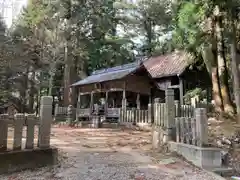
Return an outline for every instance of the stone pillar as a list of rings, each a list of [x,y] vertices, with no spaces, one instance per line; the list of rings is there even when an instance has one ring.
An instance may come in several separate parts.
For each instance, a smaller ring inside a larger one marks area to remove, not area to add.
[[[174,101],[175,107],[175,115],[176,117],[180,117],[181,115],[181,110],[180,101],[176,100]]]
[[[196,120],[196,133],[197,145],[201,147],[208,144],[208,125],[207,112],[205,108],[198,108],[195,110]]]
[[[57,101],[55,105],[54,115],[57,116],[58,112],[59,105]]]
[[[15,114],[14,119],[14,132],[13,145],[13,149],[16,150],[21,150],[22,144],[22,138],[23,126],[25,122],[25,115],[23,114]],[[50,109],[52,110],[52,108]],[[51,112],[52,115],[52,111]]]
[[[26,143],[25,148],[28,149],[33,149],[34,145],[34,129],[36,122],[36,116],[32,114],[30,114],[26,116],[26,124],[27,128],[26,137]]]
[[[166,134],[165,138],[164,138],[166,142],[173,139],[174,137],[175,121],[175,112],[174,95],[174,90],[172,89],[167,89],[165,92],[166,104],[165,113],[165,123],[163,124],[166,124]]]
[[[40,118],[39,130],[38,147],[41,148],[49,148],[50,146],[50,135],[51,131],[52,115],[52,108],[53,98],[50,96],[43,96],[41,97],[40,110]]]
[[[154,125],[160,126],[160,112],[158,106],[160,102],[160,98],[155,98],[154,101],[154,121],[153,119]]]
[[[159,115],[158,115],[159,113],[158,108],[157,108],[160,101],[160,98],[155,98],[154,100],[153,115],[154,113],[153,118],[152,134],[152,148],[155,150],[159,148],[160,142],[160,135],[161,130],[159,124]]]
[[[72,126],[74,119],[74,114],[73,110],[74,112],[74,107],[71,105],[69,105],[67,109],[67,122],[68,126]]]
[[[94,128],[99,128],[100,126],[100,122],[99,109],[99,105],[98,104],[94,104],[94,112],[91,117],[91,127]]]
[[[7,114],[1,114],[0,117],[0,151],[4,151],[7,150],[7,146],[8,132],[8,125],[9,115]]]
[[[152,105],[150,102],[148,105],[148,116],[147,123],[152,124],[153,120],[152,119]]]

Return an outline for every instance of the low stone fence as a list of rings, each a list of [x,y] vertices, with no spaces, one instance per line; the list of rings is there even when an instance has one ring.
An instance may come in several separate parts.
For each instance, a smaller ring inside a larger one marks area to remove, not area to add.
[[[56,154],[57,150],[50,147],[50,137],[52,118],[52,97],[45,96],[41,98],[40,117],[33,114],[16,114],[13,116],[9,116],[8,114],[4,114],[0,115],[0,158],[4,160],[0,164],[0,173],[9,172],[13,171],[20,170],[46,165],[49,163],[51,164],[56,162]],[[35,126],[38,126],[38,134],[37,136],[38,142],[35,146],[34,142]],[[26,126],[26,135],[23,139],[23,130]],[[25,145],[23,145],[24,143],[25,140]],[[10,130],[13,129],[13,131]]]
[[[173,141],[168,142],[169,148],[172,151],[174,151],[186,158],[187,160],[200,167],[207,169],[213,170],[219,168],[221,168],[222,164],[221,153],[221,149],[212,147],[208,143],[208,129],[207,116],[207,112],[205,108],[195,108],[195,117],[191,118],[185,117],[175,118],[176,128],[176,139],[173,139]]]
[[[206,109],[202,108],[196,108],[195,110],[195,114],[196,116],[191,118],[187,117],[179,117],[175,118],[176,130],[176,142],[180,143],[179,142],[193,145],[202,146],[207,146],[207,132],[207,116]]]
[[[189,107],[189,110],[186,110],[184,106],[180,107],[178,103],[174,102],[174,91],[171,89],[167,89],[165,95],[165,105],[160,104],[157,100],[155,100],[154,111],[155,116],[154,119],[154,124],[152,130],[152,144],[154,149],[160,149],[164,144],[168,145],[168,149],[178,153],[197,166],[207,169],[214,169],[222,167],[221,154],[221,149],[216,148],[212,147],[208,144],[208,131],[207,112],[207,108],[195,108]],[[186,113],[180,113],[184,108]]]

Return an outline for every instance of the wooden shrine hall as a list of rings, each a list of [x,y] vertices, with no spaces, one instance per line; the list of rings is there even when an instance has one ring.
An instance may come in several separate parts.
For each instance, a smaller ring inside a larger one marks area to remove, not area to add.
[[[77,112],[76,114],[77,118],[89,118],[93,112],[95,104],[102,104],[104,107],[105,116],[111,118],[118,117],[120,108],[127,109],[127,108],[148,109],[148,104],[152,104],[154,98],[161,98],[164,102],[164,91],[169,88],[175,89],[175,100],[180,100],[182,105],[184,100],[184,95],[187,90],[201,86],[202,87],[209,87],[209,78],[205,69],[201,70],[194,69],[190,70],[188,68],[192,63],[191,58],[183,52],[179,51],[170,54],[155,57],[151,57],[143,61],[139,61],[119,66],[95,71],[88,77],[73,84],[72,87],[77,89],[78,95]]]
[[[104,104],[105,108],[106,117],[111,117],[113,118],[118,116],[120,108],[131,108],[146,109],[150,101],[151,103],[151,88],[153,84],[146,70],[143,65],[141,61],[132,63],[101,70],[94,71],[90,76],[72,85],[72,86],[76,87],[79,93],[78,97],[77,112],[77,117],[86,117],[90,116],[93,111],[94,104]]]

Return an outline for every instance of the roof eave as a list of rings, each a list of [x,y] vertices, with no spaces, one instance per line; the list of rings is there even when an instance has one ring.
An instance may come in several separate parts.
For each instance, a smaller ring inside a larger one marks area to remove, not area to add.
[[[113,80],[104,81],[91,83],[82,84],[78,85],[74,85],[74,84],[69,87],[78,87],[82,86],[95,84],[98,83],[109,82],[117,80],[120,80],[124,78],[129,75],[129,74],[125,76],[120,78],[117,78]]]
[[[104,81],[92,83],[81,84],[79,85],[75,85],[77,82],[69,86],[72,87],[76,87],[88,85],[93,84],[105,82],[108,82],[122,79],[130,75],[131,74],[137,73],[135,72],[144,67],[143,63],[142,62],[138,65],[140,66],[138,67],[134,70],[128,74],[120,78],[117,78],[113,80]]]

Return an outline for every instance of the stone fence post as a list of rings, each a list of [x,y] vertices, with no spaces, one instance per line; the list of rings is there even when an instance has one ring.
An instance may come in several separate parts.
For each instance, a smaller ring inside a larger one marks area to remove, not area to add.
[[[197,145],[201,147],[208,144],[208,125],[207,112],[205,108],[198,108],[195,110],[196,120],[196,133]]]
[[[154,125],[160,126],[159,125],[160,111],[157,111],[160,109],[157,108],[160,102],[160,98],[155,98],[154,101],[154,105],[153,109],[154,113],[154,121],[153,119]]]
[[[6,151],[7,149],[8,132],[8,122],[7,122],[9,118],[9,115],[7,114],[0,114],[0,151]]]
[[[53,100],[52,96],[43,96],[41,97],[40,110],[40,117],[39,132],[38,147],[41,148],[49,148],[50,146],[50,138],[51,128],[51,124],[53,120],[52,113],[52,106]]]
[[[55,104],[54,115],[57,116],[58,114],[59,104],[57,103]]]
[[[178,100],[176,100],[174,101],[175,105],[175,116],[177,117],[181,117],[181,108],[180,101]]]
[[[22,138],[23,126],[25,122],[25,115],[23,114],[15,114],[14,117],[14,130],[13,145],[13,149],[16,150],[21,150],[22,144]]]
[[[153,123],[152,114],[152,105],[150,102],[148,105],[148,116],[147,123],[152,124]]]
[[[74,107],[71,105],[69,105],[67,109],[67,122],[68,126],[71,126],[73,124],[74,118]]]
[[[165,142],[169,141],[173,139],[175,134],[174,135],[175,123],[175,111],[174,94],[174,90],[172,89],[167,89],[165,92],[165,100],[166,106],[165,111],[165,115],[166,129]]]

